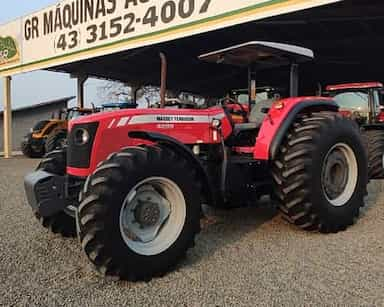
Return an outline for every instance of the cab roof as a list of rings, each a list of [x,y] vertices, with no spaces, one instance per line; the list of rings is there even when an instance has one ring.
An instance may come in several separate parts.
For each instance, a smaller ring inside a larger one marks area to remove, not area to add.
[[[269,68],[289,65],[293,63],[301,63],[313,60],[314,56],[314,52],[309,49],[293,45],[272,42],[260,41],[253,41],[219,50],[204,54],[199,56],[199,59],[206,62],[221,64],[225,64],[242,67],[253,65],[260,68]]]
[[[360,89],[379,88],[383,88],[383,84],[379,82],[363,82],[361,83],[350,83],[334,85],[328,85],[326,88],[327,91],[335,91],[353,89]]]

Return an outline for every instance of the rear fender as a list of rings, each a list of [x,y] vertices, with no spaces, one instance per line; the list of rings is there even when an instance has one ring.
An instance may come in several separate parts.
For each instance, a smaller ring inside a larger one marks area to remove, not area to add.
[[[155,143],[164,146],[182,156],[193,166],[197,173],[201,181],[202,187],[203,192],[207,203],[213,205],[216,201],[213,191],[212,184],[207,173],[199,160],[195,156],[191,150],[186,146],[177,140],[173,138],[163,134],[151,132],[136,131],[132,131],[128,133],[128,137],[135,139],[139,139]]]
[[[315,97],[297,97],[295,98],[289,98],[275,102],[268,114],[265,118],[262,125],[257,138],[254,151],[254,158],[257,160],[274,160],[280,146],[290,127],[291,127],[299,113],[314,111],[331,111],[338,112],[338,105],[331,98]]]

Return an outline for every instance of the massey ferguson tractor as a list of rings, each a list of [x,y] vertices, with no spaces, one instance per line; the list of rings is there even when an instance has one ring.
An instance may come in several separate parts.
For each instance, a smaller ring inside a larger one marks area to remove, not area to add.
[[[78,235],[83,250],[96,269],[104,275],[135,281],[166,275],[186,254],[188,249],[194,246],[195,237],[199,233],[202,204],[224,208],[254,204],[260,195],[272,194],[286,218],[303,230],[333,233],[344,230],[354,223],[364,202],[368,177],[366,154],[358,125],[338,113],[338,106],[331,98],[311,97],[298,97],[298,65],[313,58],[313,51],[301,47],[269,42],[251,42],[200,56],[201,61],[249,68],[249,104],[247,108],[232,98],[222,99],[220,104],[201,109],[165,108],[165,85],[162,77],[161,108],[131,109],[90,115],[73,120],[69,123],[68,148],[49,153],[34,172],[25,177],[25,188],[28,202],[43,225],[53,232],[68,236]],[[290,89],[292,97],[276,101],[261,108],[255,105],[256,74],[265,69],[291,65]],[[233,120],[234,105],[243,110],[241,122]]]
[[[379,82],[367,82],[365,83],[355,83],[332,85],[326,86],[326,94],[334,99],[339,106],[341,114],[356,121],[360,127],[364,142],[368,153],[369,171],[369,179],[384,179],[384,111],[383,113],[384,104],[382,100],[383,88],[383,84]]]

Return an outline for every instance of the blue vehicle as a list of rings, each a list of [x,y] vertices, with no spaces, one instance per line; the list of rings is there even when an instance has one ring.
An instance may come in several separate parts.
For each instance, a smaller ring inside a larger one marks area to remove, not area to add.
[[[101,109],[101,111],[110,111],[122,109],[133,109],[137,107],[138,105],[137,103],[129,102],[126,102],[122,103],[108,103],[102,104]]]

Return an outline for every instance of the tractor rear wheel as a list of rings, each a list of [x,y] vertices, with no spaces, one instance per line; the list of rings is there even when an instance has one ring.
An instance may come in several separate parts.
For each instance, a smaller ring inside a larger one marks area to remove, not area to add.
[[[73,200],[74,206],[66,208],[66,209],[52,216],[48,217],[43,217],[36,213],[35,215],[42,225],[44,227],[48,229],[53,233],[62,235],[64,237],[76,237],[76,232],[75,209],[73,207],[77,205],[76,194]],[[59,150],[57,151],[53,151],[47,154],[43,160],[42,160],[37,168],[39,170],[43,170],[57,175],[64,176],[66,172],[66,154],[65,150]]]
[[[48,136],[45,143],[45,149],[47,153],[51,152],[51,151],[63,149],[66,145],[67,135],[67,131],[65,130],[61,130],[57,132]]]
[[[162,276],[172,269],[186,254],[187,250],[194,245],[195,236],[200,230],[200,214],[201,210],[200,193],[196,173],[188,161],[174,152],[162,146],[143,146],[141,147],[129,147],[112,155],[95,170],[85,183],[80,206],[77,215],[78,233],[81,244],[89,259],[101,274],[110,276],[114,278],[134,281],[139,280],[149,281],[152,277]]]
[[[368,153],[369,177],[371,179],[384,179],[384,131],[380,130],[368,130],[363,133],[363,137],[364,137]]]
[[[355,218],[359,216],[360,207],[364,206],[364,199],[368,178],[366,153],[358,126],[350,120],[331,112],[321,112],[300,116],[294,123],[280,148],[277,158],[274,162],[273,173],[276,195],[280,204],[280,208],[286,218],[291,222],[305,230],[317,230],[324,233],[337,232],[345,229],[354,223]]]

